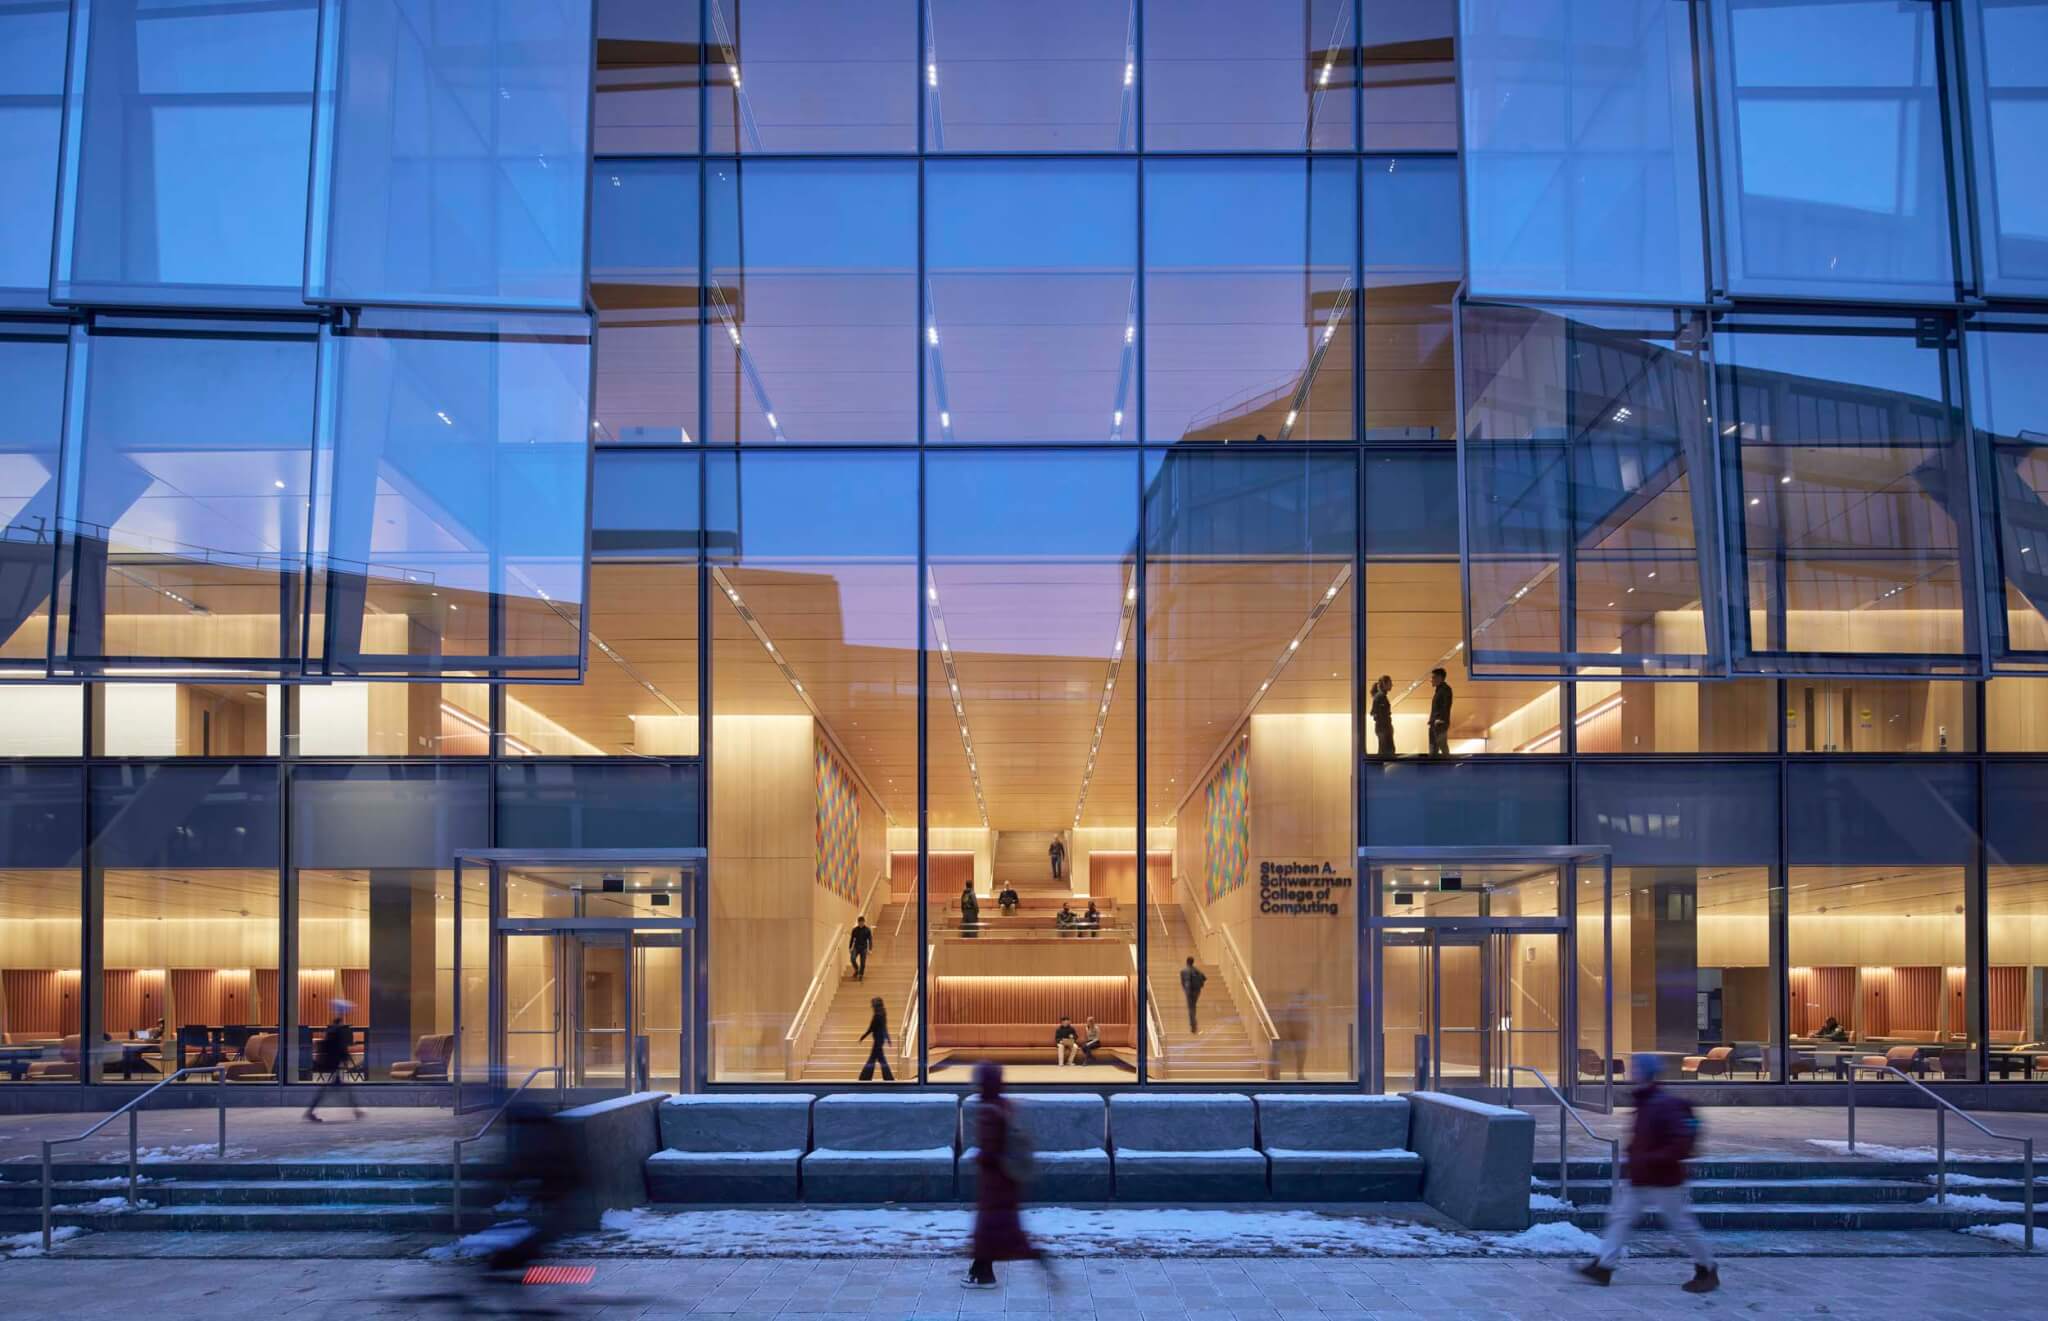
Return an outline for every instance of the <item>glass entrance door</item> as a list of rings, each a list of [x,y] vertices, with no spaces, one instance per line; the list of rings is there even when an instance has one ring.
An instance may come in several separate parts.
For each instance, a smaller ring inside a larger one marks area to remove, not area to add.
[[[682,1091],[691,1057],[684,1006],[689,983],[688,932],[564,927],[505,931],[500,962],[501,1022],[495,1054],[499,1076],[515,1086],[537,1067],[563,1068],[563,1085],[569,1089],[619,1092],[643,1089]]]
[[[1390,1091],[1424,1089],[1485,1096],[1507,1092],[1513,1066],[1535,1067],[1554,1082],[1563,1076],[1565,1003],[1559,971],[1562,966],[1562,932],[1483,926],[1381,930],[1380,939],[1383,1088]]]

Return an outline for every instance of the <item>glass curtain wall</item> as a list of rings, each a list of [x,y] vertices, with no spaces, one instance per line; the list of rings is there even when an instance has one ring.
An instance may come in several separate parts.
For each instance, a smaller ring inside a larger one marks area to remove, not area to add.
[[[83,775],[77,767],[40,768],[16,764],[0,770],[0,918],[0,1084],[77,1082],[85,1066],[82,905]]]

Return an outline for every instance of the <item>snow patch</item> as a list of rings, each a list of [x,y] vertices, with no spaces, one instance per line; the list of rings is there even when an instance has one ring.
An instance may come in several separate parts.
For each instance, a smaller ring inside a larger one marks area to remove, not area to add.
[[[1553,1194],[1542,1192],[1531,1192],[1529,1205],[1532,1210],[1556,1210],[1567,1211],[1576,1209],[1575,1204],[1560,1198]]]
[[[1567,1222],[1559,1221],[1537,1224],[1517,1233],[1484,1240],[1488,1246],[1497,1251],[1525,1255],[1573,1255],[1597,1252],[1601,1240],[1589,1232]]]
[[[193,1143],[167,1146],[138,1148],[137,1154],[138,1162],[168,1162],[222,1158],[221,1150],[216,1143]],[[224,1156],[229,1159],[251,1155],[253,1149],[229,1146]]]
[[[2022,1182],[2018,1175],[2008,1178],[1979,1176],[1950,1170],[1946,1177],[1950,1187],[1995,1187],[2010,1188],[2017,1192]],[[1937,1183],[1937,1175],[1927,1175],[1924,1180],[1931,1185]],[[2036,1184],[2048,1184],[2048,1176],[2038,1176]]]
[[[1956,1232],[2003,1243],[2016,1247],[2024,1247],[2024,1226],[2017,1223],[1999,1223],[2001,1224],[1974,1225],[1961,1228]]]
[[[1807,1138],[1807,1143],[1837,1155],[1892,1161],[1933,1161],[1938,1159],[1938,1152],[1932,1147],[1897,1147],[1862,1141],[1852,1153],[1845,1140]]]
[[[2004,1201],[1980,1194],[1961,1194],[1951,1193],[1944,1202],[1935,1197],[1928,1198],[1924,1204],[1932,1206],[1940,1205],[1960,1210],[1995,1212],[2018,1212],[2022,1210],[2021,1203]]]
[[[672,1096],[662,1103],[664,1108],[715,1108],[731,1105],[806,1108],[817,1098],[813,1094],[705,1093]]]
[[[428,1259],[444,1261],[476,1259],[486,1257],[502,1249],[512,1247],[532,1232],[532,1228],[526,1221],[510,1221],[466,1236],[453,1242],[430,1249],[425,1254]]]
[[[84,1214],[116,1214],[156,1209],[156,1203],[141,1198],[131,1204],[126,1197],[119,1196],[107,1196],[92,1202],[56,1205],[51,1208],[53,1212]]]
[[[529,1212],[533,1209],[531,1199],[517,1195],[506,1197],[490,1209],[495,1213],[509,1215],[521,1215]]]
[[[0,1236],[0,1259],[15,1257],[35,1257],[44,1255],[40,1230],[8,1236]],[[86,1235],[90,1231],[76,1226],[55,1227],[51,1234],[52,1247]]]

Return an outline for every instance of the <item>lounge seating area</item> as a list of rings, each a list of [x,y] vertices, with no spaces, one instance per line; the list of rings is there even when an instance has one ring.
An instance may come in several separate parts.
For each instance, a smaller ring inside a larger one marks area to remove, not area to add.
[[[1011,1095],[1014,1120],[1033,1141],[1037,1199],[1066,1202],[1409,1201],[1424,1199],[1426,1163],[1415,1136],[1441,1134],[1448,1122],[1462,1137],[1440,1143],[1438,1183],[1469,1195],[1474,1183],[1506,1179],[1527,1196],[1530,1153],[1527,1114],[1426,1093],[1390,1097],[1349,1094],[1121,1093],[1108,1099],[1089,1093]],[[659,1148],[644,1162],[648,1196],[654,1203],[946,1203],[975,1195],[979,1101],[945,1090],[840,1093],[700,1094],[669,1097],[658,1106]],[[1447,1117],[1418,1127],[1417,1112],[1447,1108]]]

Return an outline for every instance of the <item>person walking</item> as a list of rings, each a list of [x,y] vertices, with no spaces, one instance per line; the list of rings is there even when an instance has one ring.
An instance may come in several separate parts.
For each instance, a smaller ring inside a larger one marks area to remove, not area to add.
[[[974,1289],[994,1289],[997,1283],[993,1267],[996,1261],[1035,1260],[1046,1270],[1055,1293],[1059,1282],[1043,1252],[1030,1238],[1021,1224],[1021,1199],[1025,1183],[1031,1178],[1029,1141],[1017,1132],[1012,1111],[1002,1092],[1002,1065],[986,1060],[976,1064],[974,1078],[979,1094],[976,1123],[977,1198],[970,1245],[971,1265],[961,1286]]]
[[[1391,716],[1391,676],[1381,675],[1372,686],[1370,713],[1376,740],[1376,755],[1381,759],[1396,757]]]
[[[873,930],[866,924],[864,915],[858,915],[849,938],[849,952],[852,974],[855,980],[863,982],[869,953],[873,943]]]
[[[1056,882],[1062,878],[1064,863],[1066,855],[1066,848],[1060,837],[1055,835],[1048,850],[1051,866],[1052,877]]]
[[[1634,1112],[1626,1165],[1627,1181],[1620,1185],[1608,1215],[1599,1255],[1577,1268],[1580,1275],[1597,1285],[1609,1285],[1640,1215],[1652,1210],[1693,1257],[1695,1275],[1681,1287],[1688,1293],[1707,1293],[1719,1288],[1718,1269],[1706,1239],[1693,1212],[1683,1162],[1695,1148],[1700,1124],[1690,1105],[1658,1084],[1663,1062],[1655,1055],[1638,1054],[1631,1060]]]
[[[863,1082],[872,1081],[875,1070],[879,1064],[883,1082],[894,1082],[893,1075],[887,1057],[887,1047],[891,1041],[884,1002],[881,997],[872,997],[871,1002],[871,1017],[869,1025],[857,1040],[871,1040],[871,1049],[859,1075],[859,1080]]]
[[[330,1089],[338,1089],[358,1120],[366,1114],[356,1101],[345,1080],[346,1072],[352,1063],[351,1056],[352,1032],[346,1022],[346,1015],[353,1006],[345,1000],[335,1000],[331,1008],[331,1021],[316,1044],[313,1063],[314,1074],[325,1076],[304,1113],[305,1121],[323,1122],[316,1111]]]
[[[1451,687],[1448,683],[1445,669],[1438,667],[1431,670],[1430,681],[1433,690],[1428,725],[1428,750],[1431,755],[1443,756],[1449,754],[1448,739],[1454,695]]]
[[[1190,1033],[1198,1033],[1198,1002],[1207,978],[1197,966],[1193,956],[1188,956],[1179,977],[1186,1001]]]
[[[964,885],[959,902],[961,914],[962,935],[966,938],[973,938],[977,937],[978,917],[978,900],[971,881]]]

